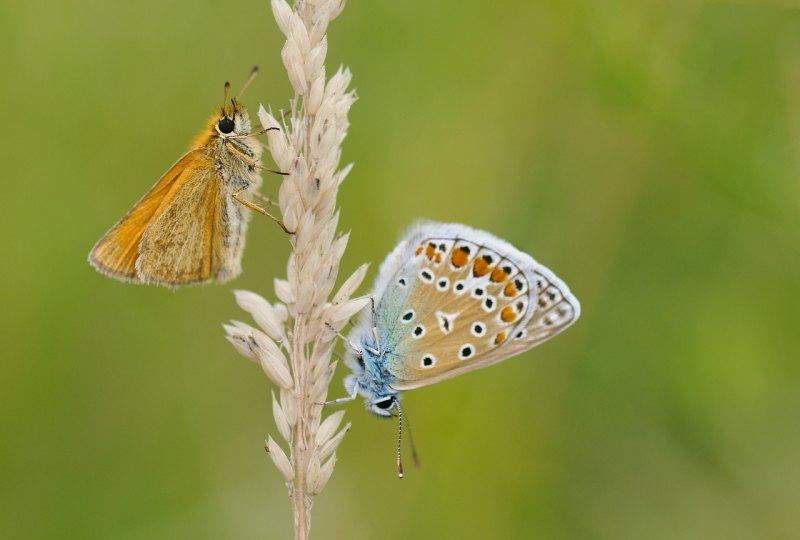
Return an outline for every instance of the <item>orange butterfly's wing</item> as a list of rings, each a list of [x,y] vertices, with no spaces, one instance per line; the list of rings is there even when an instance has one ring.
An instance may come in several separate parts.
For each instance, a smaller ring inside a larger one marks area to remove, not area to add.
[[[89,254],[89,261],[97,270],[106,275],[123,281],[142,282],[136,271],[136,263],[140,255],[140,246],[142,238],[150,224],[161,215],[170,204],[191,172],[196,169],[198,163],[209,158],[198,149],[194,149],[186,154],[173,165],[125,216],[100,239]]]
[[[213,280],[220,282],[230,280],[239,273],[239,261],[234,254],[242,252],[236,248],[243,241],[236,224],[243,222],[242,211],[231,198],[223,194],[222,179],[213,164],[212,157],[203,157],[210,162],[196,161],[183,173],[186,177],[172,199],[165,205],[160,215],[151,221],[141,240],[140,256],[136,264],[137,274],[143,282],[174,286],[201,283]]]

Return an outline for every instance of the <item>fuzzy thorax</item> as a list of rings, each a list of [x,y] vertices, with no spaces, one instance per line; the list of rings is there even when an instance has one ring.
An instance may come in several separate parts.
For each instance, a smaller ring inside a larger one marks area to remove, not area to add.
[[[350,396],[360,395],[365,398],[365,404],[368,409],[378,416],[387,418],[391,416],[399,398],[398,392],[391,387],[390,383],[393,377],[386,369],[385,364],[386,357],[389,353],[385,351],[379,351],[373,338],[369,336],[360,340],[361,352],[354,352],[346,361],[347,365],[352,369],[353,373],[345,378],[344,385],[346,390]]]

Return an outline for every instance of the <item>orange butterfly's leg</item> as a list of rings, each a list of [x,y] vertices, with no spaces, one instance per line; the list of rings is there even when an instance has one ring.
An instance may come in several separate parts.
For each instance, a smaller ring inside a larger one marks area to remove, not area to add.
[[[273,216],[263,208],[251,202],[241,198],[239,195],[241,189],[234,192],[232,195],[235,200],[246,207],[259,213],[271,219],[277,224],[288,234],[294,234],[294,232],[287,229],[283,222]],[[234,153],[241,157],[244,161],[253,166],[267,171],[282,175],[287,175],[289,174],[263,167],[254,160],[242,152],[232,144],[225,145]],[[267,198],[271,206],[273,204],[271,200]]]
[[[265,216],[272,220],[282,228],[284,232],[291,235],[296,234],[292,231],[289,231],[282,221],[275,217],[269,213],[263,208],[251,202],[244,199],[239,196],[240,189],[234,192],[232,196],[236,201],[244,206]]]
[[[284,176],[288,176],[290,174],[288,173],[271,169],[263,166],[231,144],[226,144],[226,147],[231,151],[236,154],[240,157],[247,163],[252,166],[265,171]],[[227,143],[227,140],[224,141]]]
[[[271,207],[278,206],[278,204],[269,197],[264,195],[260,192],[256,192],[252,194],[258,198],[262,200],[266,205]]]
[[[268,128],[265,128],[258,131],[246,134],[229,136],[228,135],[227,139],[235,139],[244,138],[248,137],[261,135],[273,130],[280,131],[280,127],[272,127]]]
[[[287,176],[291,173],[288,173],[268,168],[265,167],[257,163],[252,164],[257,168],[258,168],[267,172],[283,176]]]
[[[267,204],[265,205],[272,206],[277,206],[277,205],[271,198],[264,195],[259,192],[255,192],[254,195],[259,198]]]

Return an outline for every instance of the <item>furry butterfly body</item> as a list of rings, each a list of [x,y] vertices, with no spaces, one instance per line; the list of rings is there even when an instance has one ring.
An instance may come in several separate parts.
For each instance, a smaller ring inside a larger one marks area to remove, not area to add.
[[[373,317],[366,316],[348,337],[356,349],[345,360],[353,372],[344,382],[350,397],[362,395],[375,415],[389,417],[397,406],[399,392],[428,385],[496,363],[527,350],[563,331],[580,316],[580,305],[565,283],[531,257],[494,235],[459,224],[426,223],[412,229],[383,262],[373,292],[376,307]]]

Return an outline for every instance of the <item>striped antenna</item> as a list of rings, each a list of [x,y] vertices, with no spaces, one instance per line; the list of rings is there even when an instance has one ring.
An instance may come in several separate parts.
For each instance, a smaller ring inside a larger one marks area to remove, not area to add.
[[[397,468],[398,478],[401,479],[404,477],[401,454],[402,428],[402,422],[403,416],[402,409],[400,406],[399,401],[395,401],[398,411],[398,426],[397,449]]]
[[[398,426],[397,453],[397,466],[398,478],[401,479],[404,477],[401,454],[403,426],[403,412],[399,402],[395,397],[395,404],[397,408]],[[411,446],[412,456],[415,466],[420,467],[420,462],[414,442],[410,423],[406,416],[406,422],[409,439],[409,443]]]

